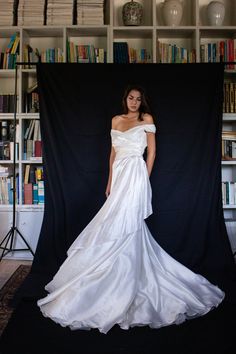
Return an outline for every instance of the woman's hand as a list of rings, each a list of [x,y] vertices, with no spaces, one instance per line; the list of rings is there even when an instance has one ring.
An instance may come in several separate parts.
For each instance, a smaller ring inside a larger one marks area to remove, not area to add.
[[[112,186],[108,185],[105,192],[106,197],[107,199],[110,194],[110,187]]]

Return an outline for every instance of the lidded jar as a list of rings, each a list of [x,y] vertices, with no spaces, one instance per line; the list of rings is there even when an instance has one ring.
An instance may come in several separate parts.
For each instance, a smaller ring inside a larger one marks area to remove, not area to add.
[[[141,25],[143,16],[143,8],[141,4],[135,1],[131,0],[130,2],[125,3],[122,9],[122,16],[124,25],[129,26],[136,26]]]

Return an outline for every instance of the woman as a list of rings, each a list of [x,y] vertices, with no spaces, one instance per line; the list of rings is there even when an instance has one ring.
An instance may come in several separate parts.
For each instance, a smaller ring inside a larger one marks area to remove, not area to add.
[[[224,293],[216,286],[210,283],[202,276],[194,273],[168,255],[155,241],[149,231],[144,220],[152,213],[151,198],[151,188],[149,180],[155,157],[155,133],[156,129],[142,88],[137,86],[127,87],[123,100],[124,114],[113,117],[111,131],[112,145],[110,159],[110,170],[106,192],[107,199],[101,209],[73,243],[67,252],[68,256],[50,283],[45,287],[50,293],[44,298],[37,302],[44,316],[49,317],[63,326],[68,326],[72,329],[85,329],[98,328],[100,332],[106,333],[117,323],[123,330],[130,327],[148,325],[153,328],[182,323],[186,319],[203,315],[218,305],[224,299]],[[147,147],[147,157],[145,162],[142,155]]]

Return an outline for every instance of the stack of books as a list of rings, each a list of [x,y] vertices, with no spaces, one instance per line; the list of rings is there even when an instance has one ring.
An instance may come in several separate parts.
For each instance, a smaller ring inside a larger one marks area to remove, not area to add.
[[[48,0],[47,3],[47,13],[46,17],[47,19],[46,21],[47,25],[72,25],[73,23],[73,0]]]
[[[222,160],[236,160],[236,131],[223,131],[222,134]]]
[[[14,13],[15,15],[14,6],[16,2],[17,1],[11,0],[7,0],[9,1],[4,0],[0,0],[0,22],[1,26],[10,26],[15,24],[14,21]]]
[[[104,0],[95,0],[97,1],[91,0],[77,0],[77,24],[80,25],[103,25],[104,23]]]
[[[18,23],[17,21],[18,26],[24,26],[33,25],[35,26],[40,25],[44,25],[44,11],[45,1],[43,0],[19,0],[18,11]]]

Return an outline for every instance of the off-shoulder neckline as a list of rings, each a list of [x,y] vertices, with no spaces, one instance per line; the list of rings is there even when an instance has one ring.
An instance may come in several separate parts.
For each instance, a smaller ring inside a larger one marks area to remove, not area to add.
[[[147,123],[145,124],[141,124],[128,129],[124,131],[123,131],[116,129],[111,129],[111,131],[119,132],[121,133],[125,133],[136,128],[143,126],[156,126],[152,123]]]

